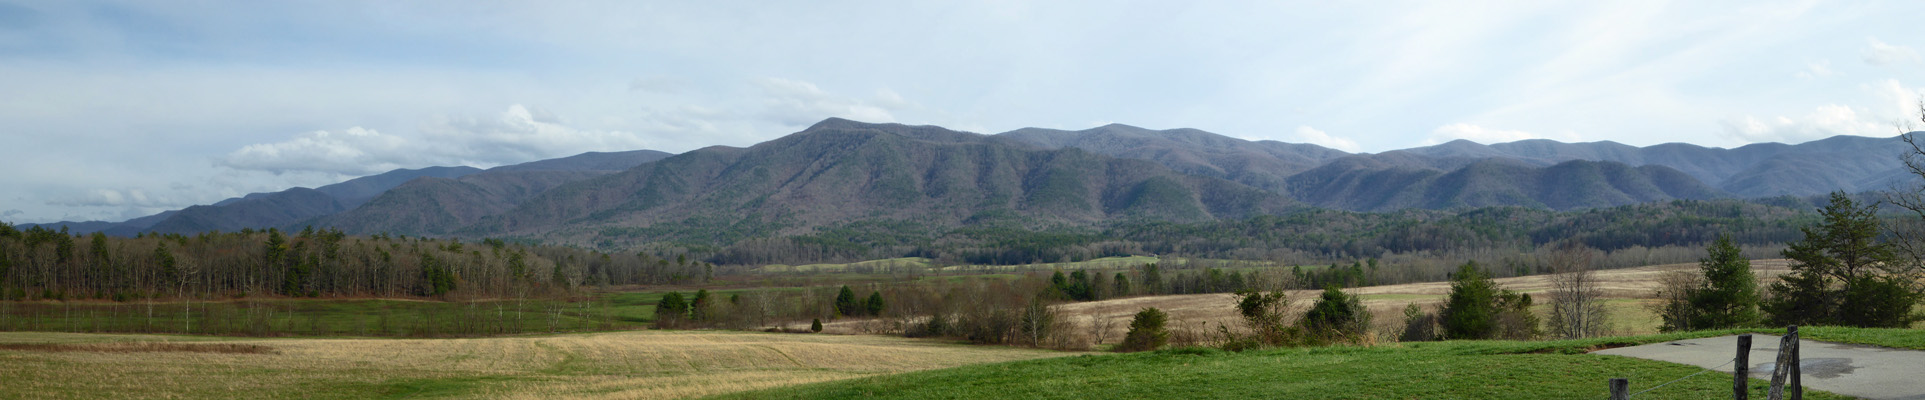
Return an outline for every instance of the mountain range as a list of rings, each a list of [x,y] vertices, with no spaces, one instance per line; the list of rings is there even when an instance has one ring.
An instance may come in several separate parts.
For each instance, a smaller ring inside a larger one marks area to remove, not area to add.
[[[1764,143],[1728,149],[1673,143],[1639,148],[1612,142],[1566,143],[1539,139],[1486,145],[1463,140],[1373,154],[1354,154],[1315,145],[1238,139],[1193,129],[1152,130],[1117,124],[1078,131],[1026,128],[991,136],[927,126],[867,123],[831,118],[794,134],[745,148],[717,146],[676,154],[644,150],[580,155],[493,168],[441,167],[393,171],[326,186],[257,194],[121,222],[54,223],[75,231],[129,235],[142,232],[180,233],[251,228],[335,227],[348,232],[475,237],[510,237],[596,247],[629,248],[660,239],[716,243],[811,232],[863,221],[913,221],[923,227],[1018,226],[1030,228],[1092,226],[1124,220],[1189,222],[1282,213],[1304,208],[1381,211],[1509,206],[1569,210],[1682,199],[1761,198],[1884,189],[1911,178],[1899,158],[1900,139],[1841,136],[1795,145]]]

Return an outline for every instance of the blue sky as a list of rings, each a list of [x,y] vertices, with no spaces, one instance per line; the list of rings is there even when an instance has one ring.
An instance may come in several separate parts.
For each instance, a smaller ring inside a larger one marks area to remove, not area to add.
[[[1489,144],[1531,138],[1647,145],[1676,141],[1725,148],[1766,141],[1796,143],[1834,135],[1888,136],[1925,90],[1925,35],[1918,29],[1925,2],[1709,1],[1521,2],[1126,2],[1120,1],[812,2],[12,2],[0,0],[0,145],[0,221],[118,220],[250,193],[326,184],[389,169],[447,165],[493,166],[595,151],[646,149],[680,152],[712,145],[744,146],[785,135],[826,117],[942,126],[988,134],[1026,127],[1082,129],[1114,122],[1152,128],[1196,128],[1245,139],[1316,143],[1348,151],[1377,152],[1463,138]]]

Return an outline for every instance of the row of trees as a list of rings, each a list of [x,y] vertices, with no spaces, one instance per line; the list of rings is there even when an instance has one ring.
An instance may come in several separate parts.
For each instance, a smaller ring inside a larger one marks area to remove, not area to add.
[[[1607,252],[1633,248],[1700,248],[1722,234],[1751,247],[1795,241],[1798,226],[1814,219],[1803,207],[1823,199],[1783,198],[1769,201],[1715,200],[1687,200],[1565,212],[1515,207],[1495,207],[1456,211],[1418,210],[1378,213],[1331,210],[1304,210],[1287,214],[1191,223],[1131,220],[1097,228],[1034,228],[1023,225],[1019,219],[987,219],[956,229],[916,221],[866,220],[820,229],[810,235],[759,237],[684,246],[703,249],[707,261],[728,265],[801,264],[909,257],[930,258],[944,265],[1010,265],[1083,261],[1106,257],[1155,254],[1202,258],[1281,261],[1293,264],[1320,264],[1338,260],[1385,259],[1404,253],[1463,260],[1462,254],[1481,252],[1528,253],[1558,246],[1560,242],[1573,241]]]
[[[120,238],[97,234],[81,237],[37,227],[21,230],[0,222],[0,300],[203,298],[272,295],[291,297],[433,297],[459,294],[470,297],[506,298],[565,293],[585,285],[660,284],[696,282],[713,276],[715,266],[678,257],[672,260],[647,254],[609,254],[563,247],[518,245],[492,240],[477,244],[460,241],[386,236],[350,237],[337,230],[305,230],[291,235],[277,230]]]
[[[1905,257],[1903,235],[1886,235],[1877,214],[1877,204],[1863,205],[1838,192],[1821,212],[1823,223],[1802,229],[1804,239],[1790,244],[1781,254],[1792,261],[1792,272],[1781,276],[1759,293],[1748,261],[1738,255],[1737,246],[1723,238],[1708,249],[1699,274],[1669,278],[1661,292],[1664,331],[1708,329],[1763,325],[1832,325],[1866,327],[1908,327],[1925,317],[1914,309],[1925,297],[1925,288],[1920,287],[1919,257]]]

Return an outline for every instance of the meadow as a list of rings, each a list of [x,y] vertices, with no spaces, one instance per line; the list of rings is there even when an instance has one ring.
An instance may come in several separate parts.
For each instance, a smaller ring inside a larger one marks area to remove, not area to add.
[[[810,335],[709,331],[635,331],[581,334],[459,339],[293,338],[244,339],[161,335],[125,335],[13,332],[0,334],[0,398],[529,398],[588,399],[619,398],[681,398],[958,366],[1073,355],[1069,353],[995,346],[975,346],[881,336]]]

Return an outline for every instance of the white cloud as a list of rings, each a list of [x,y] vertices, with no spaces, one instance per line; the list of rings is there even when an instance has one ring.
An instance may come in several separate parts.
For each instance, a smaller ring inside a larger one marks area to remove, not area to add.
[[[1920,117],[1920,113],[1925,111],[1919,108],[1925,107],[1921,102],[1925,102],[1925,87],[1912,88],[1907,86],[1895,79],[1889,79],[1878,84],[1875,90],[1893,102],[1894,110],[1905,123],[1916,123]]]
[[[1915,49],[1905,46],[1888,44],[1874,37],[1868,37],[1868,45],[1863,51],[1864,60],[1869,64],[1882,66],[1925,63],[1925,58]]]
[[[1574,141],[1578,139],[1576,135],[1568,133],[1554,137],[1523,131],[1493,129],[1467,123],[1455,123],[1442,126],[1433,131],[1426,144],[1431,145],[1462,139],[1484,144],[1511,142],[1522,140],[1547,138],[1568,141]]]
[[[1295,131],[1297,139],[1305,143],[1309,143],[1353,153],[1360,151],[1361,147],[1353,140],[1345,138],[1333,136],[1325,132],[1309,126],[1298,126]]]
[[[880,123],[895,122],[895,118],[891,111],[884,106],[828,93],[810,82],[777,78],[763,78],[753,81],[765,97],[765,107],[763,117],[773,122],[789,126],[799,126],[811,124],[830,117],[840,117],[859,121]],[[900,100],[900,96],[895,96],[895,100]],[[889,102],[886,96],[883,102]]]
[[[177,203],[165,196],[151,196],[144,190],[138,189],[115,190],[111,189],[98,189],[84,192],[78,195],[47,201],[48,205],[75,207],[132,207],[155,208],[178,207],[187,205]]]
[[[1761,118],[1749,115],[1722,121],[1726,136],[1748,143],[1765,142],[1798,143],[1839,135],[1874,136],[1887,136],[1892,132],[1889,123],[1878,121],[1874,118],[1861,117],[1861,113],[1851,107],[1833,104],[1822,106],[1801,117],[1778,116]]]
[[[1810,79],[1822,77],[1828,77],[1836,73],[1831,68],[1831,64],[1829,60],[1821,60],[1814,62],[1808,62],[1805,69],[1800,71],[1797,76],[1803,79]]]
[[[576,129],[554,114],[516,104],[494,117],[444,117],[423,127],[415,135],[395,135],[359,127],[342,130],[309,132],[281,142],[247,145],[217,161],[220,165],[236,169],[266,171],[278,174],[299,171],[321,172],[352,176],[373,174],[399,168],[464,165],[485,167],[566,156],[588,151],[625,151],[645,148],[646,142],[633,133]]]

